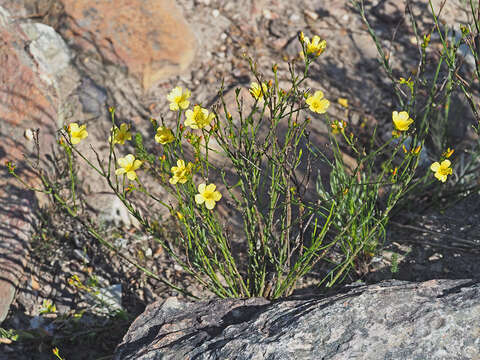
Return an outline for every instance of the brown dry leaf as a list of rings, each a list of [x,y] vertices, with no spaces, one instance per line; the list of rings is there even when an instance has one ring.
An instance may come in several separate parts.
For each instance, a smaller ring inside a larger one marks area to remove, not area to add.
[[[163,253],[163,249],[160,245],[156,250],[154,254],[154,257],[157,257]]]

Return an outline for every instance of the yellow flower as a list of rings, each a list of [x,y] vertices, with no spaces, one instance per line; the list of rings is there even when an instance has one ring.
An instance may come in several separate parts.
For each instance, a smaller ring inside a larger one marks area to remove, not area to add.
[[[395,127],[397,131],[406,131],[408,130],[410,125],[413,123],[413,119],[410,118],[408,113],[405,111],[401,111],[400,113],[396,111],[393,111],[392,115],[392,119]]]
[[[157,132],[155,136],[155,141],[163,145],[167,144],[174,141],[174,137],[172,132],[171,129],[163,126],[161,126],[157,128]]]
[[[77,144],[88,136],[88,132],[86,130],[86,125],[82,125],[79,127],[77,123],[70,123],[68,127],[68,132],[70,136],[71,142],[73,145]]]
[[[306,103],[308,104],[311,111],[321,114],[325,113],[331,103],[328,100],[323,98],[324,95],[322,91],[317,91],[313,94],[315,95],[310,96],[306,99]]]
[[[176,184],[177,182],[183,184],[187,182],[188,178],[188,177],[191,173],[193,167],[193,163],[189,163],[186,165],[184,160],[177,160],[177,166],[172,166],[171,170],[173,174],[172,178],[168,181],[172,184]]]
[[[124,145],[126,140],[131,140],[132,136],[129,130],[129,126],[127,124],[123,123],[122,123],[119,128],[115,126],[115,127],[111,129],[111,134],[113,131],[113,145],[118,144]],[[110,143],[112,141],[112,137],[110,135],[109,140]]]
[[[326,40],[322,40],[319,36],[315,35],[312,39],[311,43],[308,37],[304,37],[304,43],[306,47],[306,51],[307,55],[313,55],[314,57],[318,57],[325,50],[326,46],[327,45]]]
[[[206,208],[210,210],[214,208],[217,201],[218,201],[223,197],[219,191],[216,191],[216,184],[209,184],[208,187],[205,183],[201,183],[198,187],[199,194],[195,195],[195,201],[198,205],[205,203]]]
[[[115,173],[118,177],[118,175],[126,174],[128,179],[132,181],[136,179],[137,177],[135,170],[136,170],[142,165],[142,161],[138,160],[135,159],[134,155],[130,154],[127,155],[127,156],[123,158],[119,158],[117,162],[120,167],[120,168],[116,169]]]
[[[186,88],[184,92],[182,88],[183,87],[177,86],[167,95],[167,100],[170,101],[170,110],[174,111],[178,111],[179,109],[183,109],[183,110],[187,109],[190,103],[188,100],[191,94],[191,92],[187,89]]]
[[[445,160],[440,163],[439,162],[435,162],[431,165],[430,169],[434,172],[435,172],[434,176],[439,180],[443,182],[447,181],[447,175],[448,175],[452,174],[451,163],[449,160]]]
[[[189,126],[193,129],[201,129],[209,125],[215,117],[215,113],[209,113],[207,109],[205,109],[198,105],[194,105],[194,110],[187,110],[185,114],[186,118],[185,125]]]
[[[337,99],[338,104],[344,107],[344,108],[348,108],[349,104],[348,106],[348,99],[344,98],[338,98],[338,101]]]
[[[262,82],[261,86],[256,82],[251,82],[249,91],[252,96],[255,100],[262,101],[263,101],[264,95],[265,94],[267,94],[268,90],[267,84]]]

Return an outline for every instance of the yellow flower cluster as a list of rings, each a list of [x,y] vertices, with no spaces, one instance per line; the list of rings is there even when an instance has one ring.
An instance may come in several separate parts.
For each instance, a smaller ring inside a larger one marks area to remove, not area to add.
[[[208,210],[212,210],[215,206],[216,202],[218,202],[222,197],[221,193],[216,190],[216,184],[211,184],[207,185],[203,183],[198,186],[198,193],[195,197],[195,202],[200,205],[204,203]],[[169,181],[171,184],[175,184],[179,183],[182,184],[186,183],[192,174],[193,165],[190,161],[187,165],[184,160],[177,160],[177,166],[173,166],[171,169],[173,175]]]
[[[188,89],[183,90],[181,87],[176,87],[168,94],[167,98],[170,102],[170,109],[173,111],[185,110],[185,120],[184,124],[192,129],[203,129],[210,126],[216,115],[199,105],[195,105],[192,110],[188,108],[190,103],[189,100],[191,94]],[[195,202],[200,205],[205,204],[206,208],[210,210],[214,208],[216,203],[220,200],[222,196],[220,192],[216,190],[216,185],[203,183],[198,186],[198,193],[195,197]],[[179,159],[175,165],[171,167],[172,176],[168,181],[173,185],[178,184],[185,184],[192,176],[194,164],[190,162],[186,163],[185,160]],[[174,141],[175,137],[171,129],[164,126],[159,126],[155,138],[156,142],[164,145]],[[251,93],[257,100],[262,99],[264,94],[268,89],[266,84],[262,84],[261,89],[258,84],[252,83]],[[184,218],[179,212],[177,215],[180,220]]]
[[[449,148],[441,156],[445,159],[440,162],[435,162],[431,164],[430,168],[434,173],[435,178],[442,182],[446,182],[447,176],[452,174],[451,161],[446,159],[453,155],[454,150]],[[403,132],[407,132],[414,120],[410,118],[408,112],[404,111],[399,112],[393,111],[392,115],[392,119],[395,129],[393,132],[393,136],[399,136]],[[421,146],[419,145],[413,151],[412,149],[412,154],[417,155],[421,152]],[[404,153],[408,153],[405,145],[402,145]]]

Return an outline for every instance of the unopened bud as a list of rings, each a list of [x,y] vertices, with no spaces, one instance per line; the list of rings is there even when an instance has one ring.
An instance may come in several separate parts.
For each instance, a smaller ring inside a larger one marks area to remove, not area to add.
[[[305,39],[303,31],[301,31],[298,36],[300,42],[304,43]]]

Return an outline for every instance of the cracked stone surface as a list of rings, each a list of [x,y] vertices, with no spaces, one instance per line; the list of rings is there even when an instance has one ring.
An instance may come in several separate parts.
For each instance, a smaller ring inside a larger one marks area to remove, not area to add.
[[[475,359],[480,356],[480,284],[469,280],[432,280],[421,283],[413,283],[398,281],[383,282],[376,285],[356,287],[347,292],[324,298],[288,299],[270,303],[264,299],[234,300],[213,300],[206,302],[181,302],[173,298],[151,304],[134,322],[113,356],[115,360],[182,359],[338,359]]]

